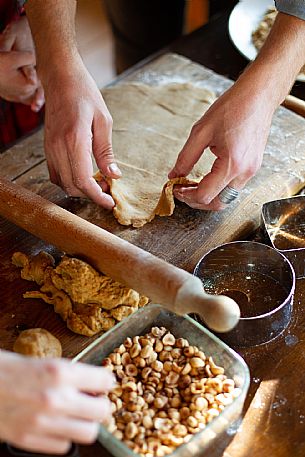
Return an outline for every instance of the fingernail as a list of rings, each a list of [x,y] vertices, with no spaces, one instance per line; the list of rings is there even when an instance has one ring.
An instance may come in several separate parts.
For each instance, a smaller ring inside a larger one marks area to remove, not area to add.
[[[109,172],[118,176],[122,176],[122,174],[119,168],[116,163],[113,163],[108,166],[108,168]]]
[[[171,170],[168,175],[168,178],[171,179],[175,178],[177,177],[177,173],[173,170]]]
[[[32,105],[31,108],[33,112],[39,112],[42,106],[37,104],[36,105]]]
[[[177,191],[173,193],[175,194],[174,195],[177,199],[182,200],[184,199],[184,197],[183,193],[181,193]]]
[[[103,192],[103,200],[101,204],[105,209],[113,210],[112,209],[114,208],[115,204],[115,203],[112,197],[109,195]]]
[[[112,390],[115,386],[116,388],[117,383],[117,379],[116,379],[115,375],[112,374],[111,384],[111,388]]]
[[[115,375],[113,373],[109,372],[111,370],[108,370],[109,375],[108,378],[109,384],[109,388],[111,389],[115,387],[117,382],[116,379]]]
[[[213,199],[209,197],[205,197],[201,199],[201,203],[203,203],[205,205],[209,205],[212,201]]]

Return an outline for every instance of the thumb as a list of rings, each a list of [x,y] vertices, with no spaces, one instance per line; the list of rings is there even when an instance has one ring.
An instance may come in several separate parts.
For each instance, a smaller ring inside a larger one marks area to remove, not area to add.
[[[95,116],[93,122],[93,143],[92,148],[95,159],[98,167],[104,176],[116,179],[121,177],[122,174],[118,166],[115,161],[112,146],[112,133],[111,122],[107,123],[107,120],[105,123],[105,116]]]
[[[32,111],[37,112],[41,109],[45,102],[44,93],[42,86],[39,86],[36,91],[34,98],[31,104],[31,107]]]
[[[35,70],[34,66],[30,65],[27,65],[21,68],[22,71],[25,76],[30,84],[37,85],[38,82],[36,70]]]
[[[202,124],[202,118],[198,122],[193,125],[191,132],[186,142],[178,156],[177,160],[174,166],[168,175],[169,179],[177,177],[186,176],[191,172],[194,166],[201,156],[204,151],[208,146],[210,141],[208,129]]]

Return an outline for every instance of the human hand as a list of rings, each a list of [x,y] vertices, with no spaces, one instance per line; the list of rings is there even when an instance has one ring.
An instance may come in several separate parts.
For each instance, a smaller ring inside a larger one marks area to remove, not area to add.
[[[100,93],[95,83],[78,56],[69,65],[47,75],[43,81],[46,98],[45,125],[45,150],[51,181],[63,188],[68,195],[79,197],[87,196],[99,205],[109,209],[113,208],[114,202],[111,196],[104,192],[106,186],[102,189],[93,177],[92,153],[103,176],[113,178],[119,178],[121,173],[115,162],[112,149],[112,118]]]
[[[36,84],[29,80],[21,70],[21,67],[31,66],[35,64],[35,56],[30,52],[22,52],[12,51],[10,52],[0,52],[0,96],[4,99],[10,102],[21,103],[28,105],[31,105],[37,89],[37,84]]]
[[[106,368],[91,366],[79,363],[75,364],[62,360],[39,360],[5,352],[1,352],[0,357],[0,439],[28,451],[53,454],[63,454],[68,451],[72,441],[85,444],[94,442],[97,436],[100,422],[105,422],[111,415],[110,401],[102,395],[114,387],[114,377]],[[100,396],[91,396],[92,392]]]
[[[1,76],[0,87],[2,87],[0,94],[3,98],[9,101],[18,102],[30,105],[33,111],[39,111],[42,107],[44,103],[44,93],[36,72],[35,65],[36,63],[34,46],[30,29],[28,23],[27,18],[24,16],[10,23],[0,35],[0,64]],[[1,62],[2,61],[3,66],[7,65],[11,71],[15,71],[12,79],[8,78],[9,74],[2,71]],[[12,50],[19,53],[10,55]],[[29,59],[30,63],[27,63]]]
[[[189,137],[179,155],[175,165],[169,174],[169,178],[188,175],[208,146],[216,159],[211,170],[201,181],[197,186],[175,189],[174,194],[177,199],[184,202],[193,208],[207,210],[220,210],[226,207],[218,198],[219,193],[228,185],[237,191],[241,190],[260,168],[273,114],[275,108],[272,103],[265,103],[252,91],[250,81],[238,82],[215,102],[199,121],[194,124]]]

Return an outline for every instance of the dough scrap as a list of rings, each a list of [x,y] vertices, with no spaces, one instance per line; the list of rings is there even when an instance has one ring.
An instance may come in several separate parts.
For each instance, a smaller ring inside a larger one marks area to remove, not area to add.
[[[33,328],[21,332],[15,342],[13,348],[14,351],[21,354],[33,357],[41,358],[48,357],[56,358],[62,356],[62,347],[60,341],[56,337],[46,330],[41,328]]]
[[[188,186],[196,184],[201,180],[199,179],[195,179],[191,180],[185,177],[181,177],[179,178],[174,178],[168,181],[164,186],[157,206],[154,211],[154,215],[165,216],[170,216],[173,214],[175,206],[173,191],[174,185],[179,185]]]
[[[111,194],[116,204],[113,213],[120,224],[140,227],[149,222],[157,215],[168,216],[173,213],[175,205],[172,190],[176,180],[168,180],[167,174],[176,162],[177,156],[184,144],[194,123],[201,117],[215,99],[215,95],[207,90],[189,83],[174,83],[158,86],[150,86],[138,83],[128,83],[108,88],[103,91],[103,95],[114,120],[113,133],[113,146],[117,162],[121,169],[123,176],[116,180],[108,179]],[[205,152],[188,177],[189,183],[200,181],[200,178],[209,172],[216,157],[209,151]],[[100,179],[100,175],[96,175],[96,179]]]
[[[21,273],[21,278],[27,280],[36,282],[39,286],[43,283],[46,271],[51,267],[53,268],[55,264],[54,258],[49,254],[45,252],[41,252],[38,256],[34,256],[31,260],[23,253],[19,252],[15,252],[13,256],[13,263],[18,267],[22,268]]]
[[[106,276],[101,275],[92,267],[88,264],[78,259],[64,256],[58,266],[52,272],[52,282],[57,289],[66,291],[72,301],[81,304],[97,304],[106,310],[110,310],[123,303],[130,306],[136,306],[139,301],[139,293],[126,287]]]
[[[140,295],[135,291],[124,286],[108,277],[101,274],[85,262],[75,258],[64,256],[56,267],[54,258],[43,251],[31,258],[20,252],[15,252],[12,258],[12,263],[21,268],[21,276],[25,279],[36,282],[41,286],[39,291],[29,291],[24,293],[24,298],[39,298],[54,306],[54,310],[67,324],[68,328],[76,333],[88,336],[92,336],[102,331],[106,331],[113,327],[116,323],[148,303],[148,298]]]
[[[119,322],[133,313],[133,312],[137,309],[129,306],[121,305],[111,311],[111,315]]]

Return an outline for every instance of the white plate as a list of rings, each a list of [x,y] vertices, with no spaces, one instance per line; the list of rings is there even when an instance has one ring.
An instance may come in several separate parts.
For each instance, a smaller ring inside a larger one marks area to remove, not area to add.
[[[230,38],[236,47],[247,59],[252,60],[257,56],[257,51],[252,41],[252,33],[258,26],[268,8],[274,5],[273,0],[240,0],[238,4],[235,6],[230,15],[228,25]],[[305,75],[303,74],[297,77],[298,82],[299,81],[305,82]]]

